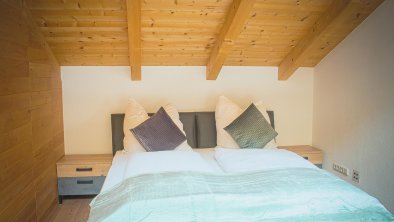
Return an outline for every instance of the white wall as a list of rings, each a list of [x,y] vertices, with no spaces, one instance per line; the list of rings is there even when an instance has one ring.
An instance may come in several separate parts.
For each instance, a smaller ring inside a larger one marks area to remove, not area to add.
[[[174,103],[180,111],[214,111],[218,95],[225,95],[242,105],[246,107],[253,100],[263,100],[267,107],[275,111],[275,117],[276,127],[279,134],[278,141],[280,145],[303,144],[311,144],[312,140],[313,76],[313,68],[302,68],[287,81],[277,81],[277,68],[267,67],[224,67],[217,81],[205,81],[205,67],[143,67],[142,81],[131,81],[129,67],[62,67],[62,74],[65,138],[65,154],[72,154],[111,153],[111,138],[110,113],[123,113],[125,109],[127,98],[131,96],[135,98],[146,107],[147,111],[154,112],[168,101]]]
[[[351,170],[356,168],[360,173],[360,184],[355,184],[379,199],[394,214],[394,79],[394,1],[386,1],[314,68],[314,86],[313,145],[324,150],[324,168],[331,170],[333,161],[342,164]],[[347,176],[346,180],[351,182],[351,176]]]

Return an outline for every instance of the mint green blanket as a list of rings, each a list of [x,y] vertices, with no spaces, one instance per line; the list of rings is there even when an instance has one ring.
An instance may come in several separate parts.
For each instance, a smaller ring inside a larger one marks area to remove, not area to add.
[[[364,192],[323,170],[317,169],[284,169],[249,173],[220,175],[189,172],[166,173],[143,175],[130,178],[126,180],[112,189],[100,194],[92,201],[89,221],[156,221],[261,221],[394,221],[392,215],[374,198]]]

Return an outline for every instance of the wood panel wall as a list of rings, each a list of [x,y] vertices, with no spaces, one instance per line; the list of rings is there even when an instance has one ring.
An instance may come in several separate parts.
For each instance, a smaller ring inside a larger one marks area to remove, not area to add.
[[[56,161],[64,155],[64,142],[62,104],[62,95],[60,73],[60,68],[46,44],[39,30],[32,20],[22,0],[0,0],[0,221],[42,221],[50,210],[56,205],[57,199]]]

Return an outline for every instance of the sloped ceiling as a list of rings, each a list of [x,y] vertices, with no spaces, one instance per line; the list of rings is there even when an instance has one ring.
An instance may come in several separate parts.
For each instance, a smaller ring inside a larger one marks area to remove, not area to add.
[[[149,66],[169,65],[178,66],[207,66],[207,79],[216,79],[222,66],[279,66],[279,80],[287,80],[297,68],[302,66],[313,67],[384,1],[382,0],[212,0],[31,0],[29,7],[46,40],[61,66],[80,65],[132,66],[132,78],[136,80],[141,79],[140,65]]]

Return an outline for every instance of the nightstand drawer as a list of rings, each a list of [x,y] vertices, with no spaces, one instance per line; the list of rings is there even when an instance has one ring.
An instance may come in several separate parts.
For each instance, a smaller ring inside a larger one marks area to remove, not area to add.
[[[85,177],[102,176],[106,176],[108,171],[110,167],[110,164],[97,164],[87,165],[83,164],[77,165],[78,164],[74,164],[65,165],[67,164],[63,165],[58,165],[57,170],[58,177]]]
[[[58,189],[59,195],[95,195],[99,193],[101,189],[104,182],[105,178],[104,176],[100,176],[98,177],[71,177],[63,178],[65,177],[58,178]]]

